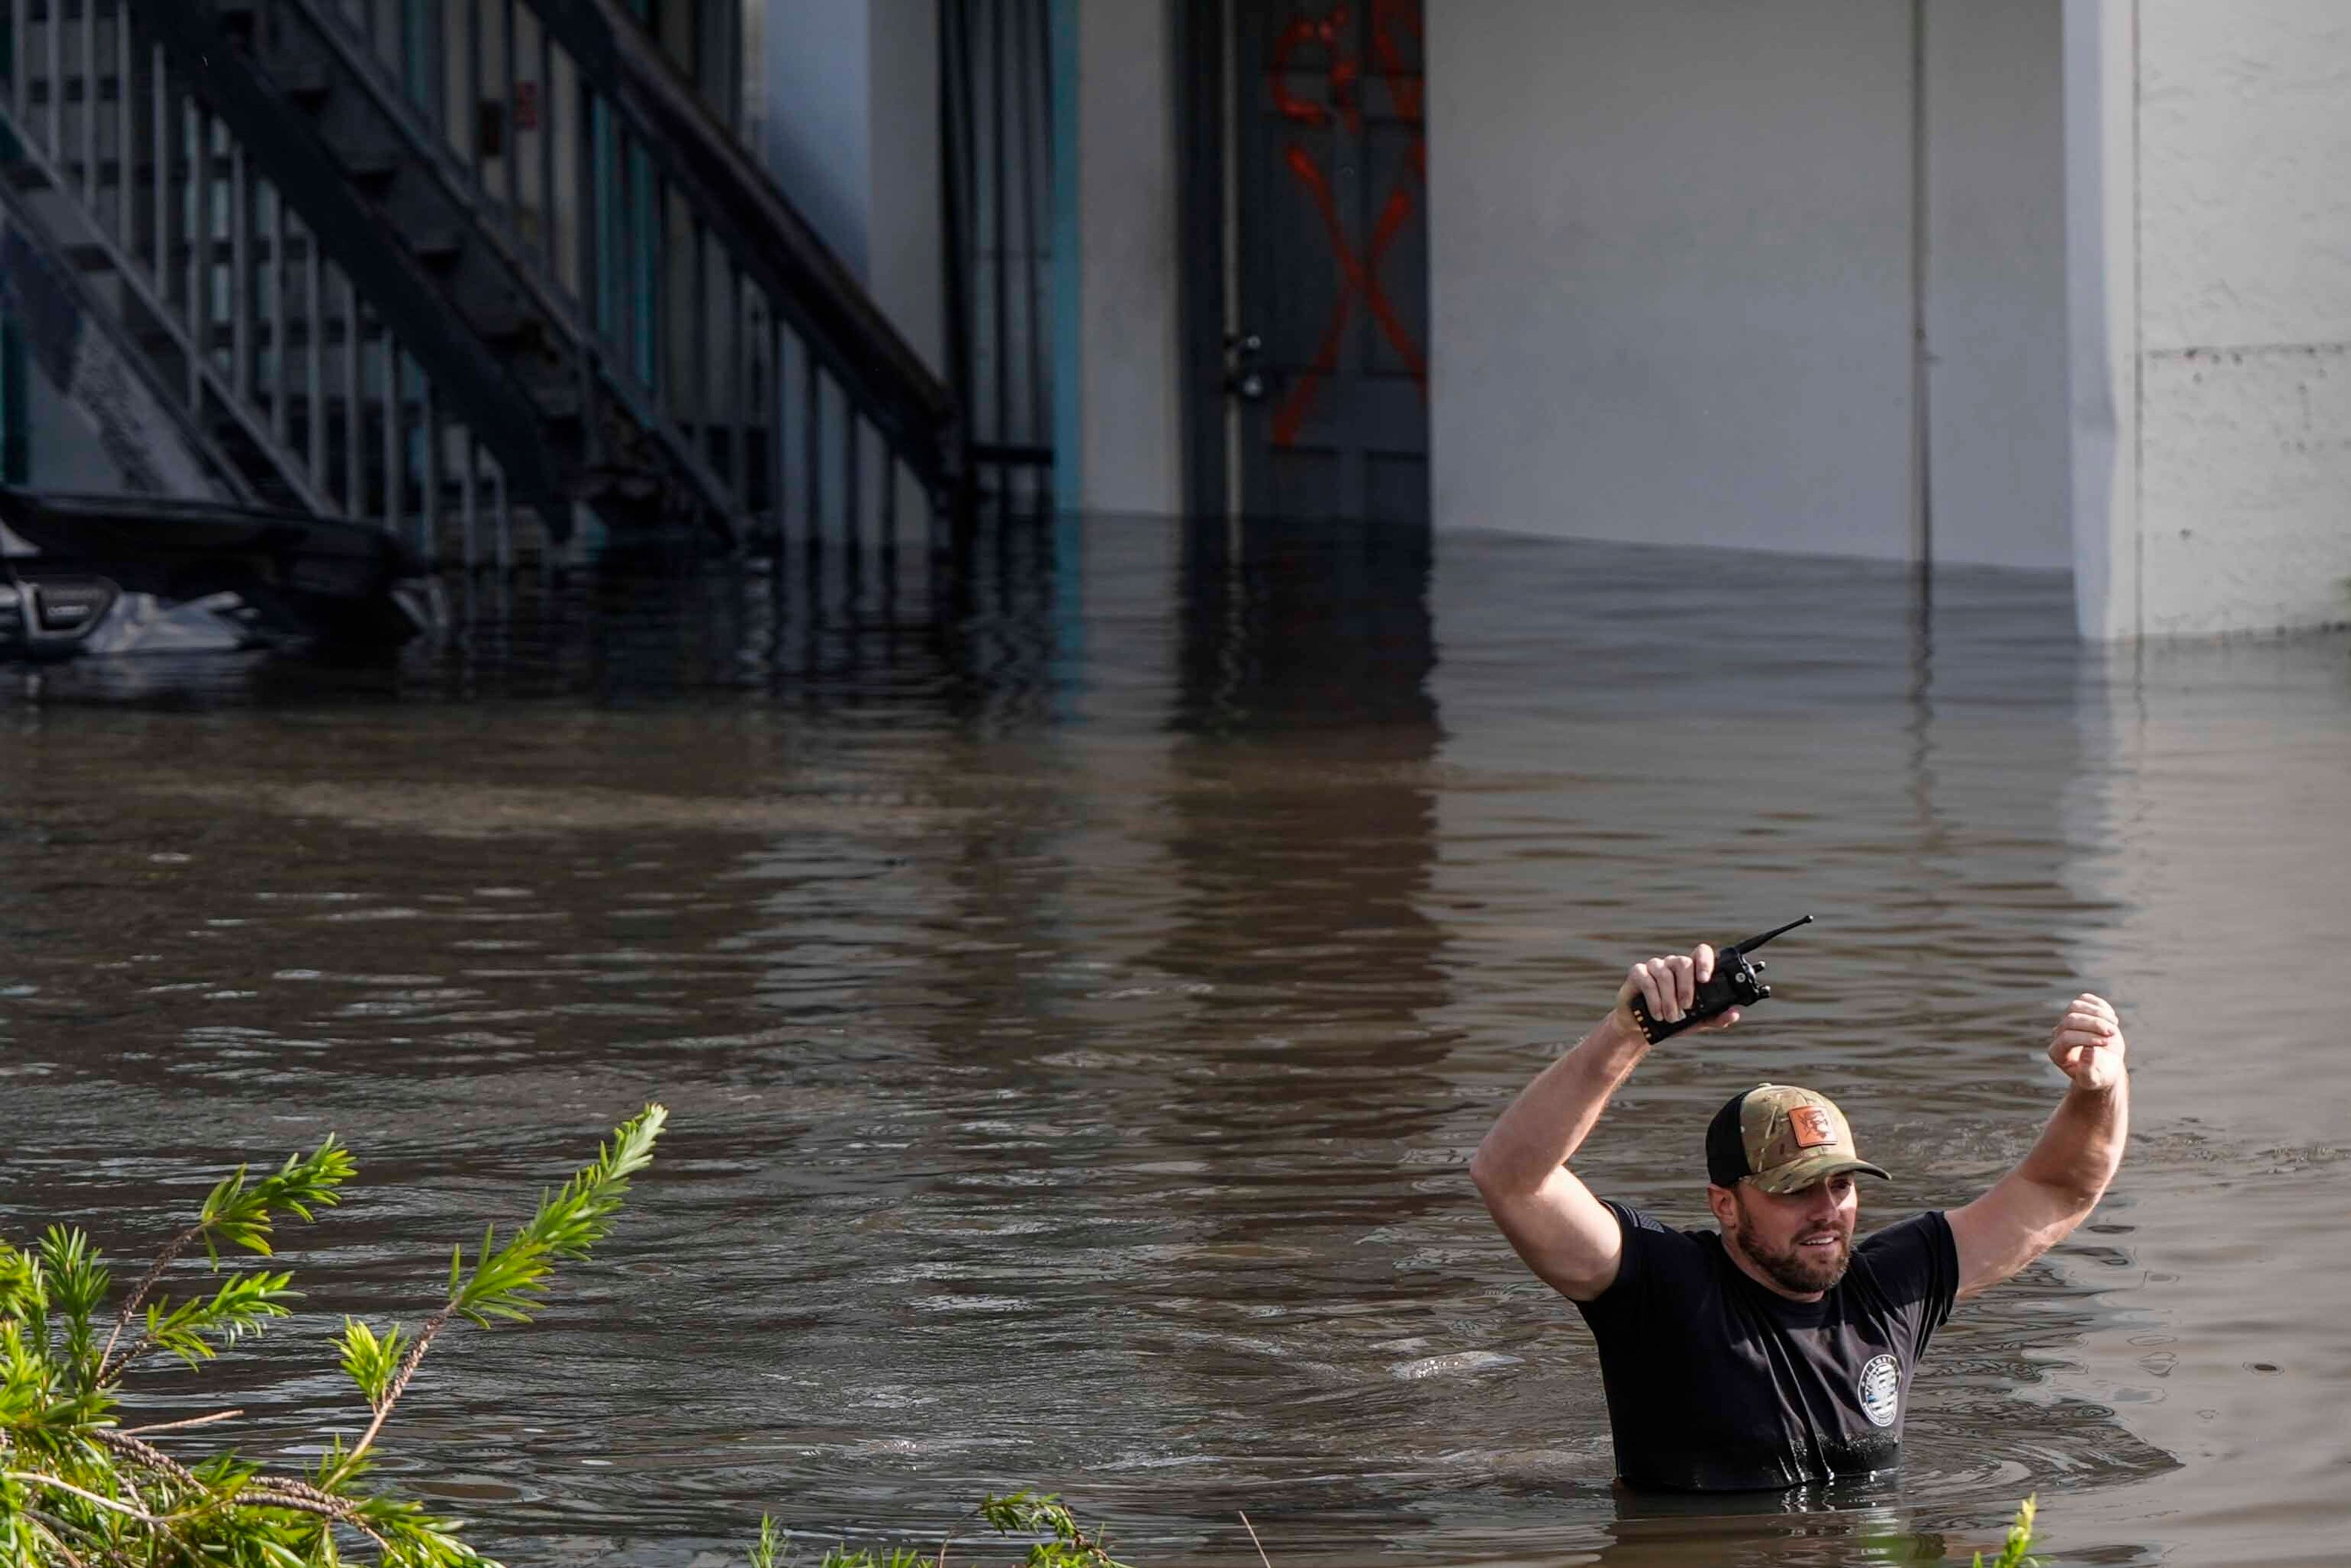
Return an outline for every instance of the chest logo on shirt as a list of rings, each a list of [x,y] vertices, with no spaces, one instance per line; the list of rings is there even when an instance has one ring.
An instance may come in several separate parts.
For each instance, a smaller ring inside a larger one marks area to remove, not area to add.
[[[1899,1366],[1896,1357],[1889,1354],[1881,1354],[1871,1360],[1863,1367],[1858,1382],[1859,1397],[1864,1412],[1876,1426],[1884,1427],[1892,1426],[1897,1415],[1899,1387]]]

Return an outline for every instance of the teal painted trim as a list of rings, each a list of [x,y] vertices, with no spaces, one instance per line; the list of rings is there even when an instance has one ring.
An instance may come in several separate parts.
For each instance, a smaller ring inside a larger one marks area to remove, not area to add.
[[[439,7],[426,0],[413,0],[402,7],[402,69],[410,99],[438,122],[441,75],[437,68],[438,51],[434,47],[441,36]]]
[[[29,361],[24,334],[14,320],[0,315],[0,483],[22,486],[30,481]],[[14,50],[15,28],[0,29],[0,79],[14,80]],[[15,136],[0,133],[0,157],[12,162],[22,154]]]
[[[1057,512],[1081,511],[1084,498],[1082,431],[1082,256],[1079,179],[1080,0],[1050,0],[1053,140],[1053,181],[1051,211],[1054,499]]]
[[[641,145],[630,149],[632,223],[636,240],[632,260],[633,319],[636,328],[635,355],[640,380],[658,395],[662,384],[657,352],[657,323],[662,303],[659,298],[661,235],[654,190],[654,170],[648,150]]]
[[[591,223],[596,288],[591,305],[597,333],[608,340],[615,333],[618,298],[614,286],[617,214],[614,141],[611,112],[600,96],[591,100],[589,110],[594,209],[589,219]]]

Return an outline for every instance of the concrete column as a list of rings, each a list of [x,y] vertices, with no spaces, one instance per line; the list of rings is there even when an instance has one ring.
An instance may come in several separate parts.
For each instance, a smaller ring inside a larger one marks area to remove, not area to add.
[[[2139,632],[2137,214],[2137,0],[2064,0],[2063,26],[2069,442],[2077,628],[2092,641],[2133,636]]]
[[[2140,386],[2140,627],[2143,634],[2205,634],[2302,627],[2351,620],[2351,13],[2335,0],[2238,0],[2218,8],[2189,0],[2138,0],[2137,48]]]
[[[1077,16],[1078,290],[1081,504],[1087,510],[1173,515],[1182,506],[1176,195],[1171,74],[1171,7],[1166,0],[1081,0]]]
[[[2287,630],[2351,621],[2351,191],[2338,174],[2351,161],[2351,15],[2328,0],[2249,0],[2217,8],[2190,0],[2065,0],[2067,256],[2076,588],[2083,634],[2103,640]]]

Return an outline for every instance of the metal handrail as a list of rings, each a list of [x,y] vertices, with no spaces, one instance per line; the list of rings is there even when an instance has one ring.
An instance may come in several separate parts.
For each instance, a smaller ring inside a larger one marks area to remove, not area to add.
[[[442,173],[471,193],[465,205],[542,301],[559,297],[563,321],[592,347],[596,367],[648,430],[726,482],[736,517],[765,508],[781,524],[788,483],[806,500],[801,513],[814,523],[819,496],[858,487],[859,425],[936,497],[964,471],[966,434],[956,400],[652,36],[616,0],[434,0],[423,32],[405,26],[412,0],[273,0],[340,30],[340,55],[365,55],[374,86]],[[829,380],[846,401],[847,410],[818,407]],[[498,141],[490,141],[476,117],[499,116]],[[750,465],[746,449],[766,441],[767,462]]]
[[[901,484],[911,478],[941,501],[969,471],[958,404],[653,40],[611,0],[0,0],[19,42],[0,128],[18,131],[27,187],[57,193],[61,251],[112,273],[128,337],[247,487],[319,510],[375,518],[431,553],[460,517],[468,564],[475,512],[495,488],[501,563],[509,560],[508,490],[559,539],[578,500],[622,518],[686,507],[739,538],[764,515],[776,532],[893,549]],[[377,21],[444,16],[450,26],[386,37]]]
[[[225,113],[205,63],[181,68],[188,55],[222,57],[224,38],[200,28],[193,51],[172,47],[179,25],[214,16],[226,0],[0,0],[0,34],[9,51],[0,104],[0,165],[13,223],[36,247],[46,244],[81,313],[82,344],[103,343],[123,363],[91,385],[102,442],[127,478],[162,472],[125,444],[139,418],[106,403],[108,375],[120,373],[149,392],[225,493],[372,525],[434,559],[511,567],[534,502],[539,544],[559,538],[538,491],[508,483],[507,454],[456,411],[493,405],[499,423],[511,424],[507,400],[453,395],[416,350],[419,312],[395,313],[340,258],[357,255],[363,273],[377,258],[346,238],[330,258],[318,223],[348,190],[316,167],[316,146],[268,114]],[[266,82],[235,82],[232,98],[284,107]],[[295,201],[284,179],[325,191],[326,203]],[[451,336],[447,320],[424,319],[425,330]]]
[[[57,242],[26,195],[10,181],[0,179],[0,205],[7,229],[23,242],[66,311],[79,318],[79,330],[99,332],[123,375],[132,379],[171,425],[171,438],[183,444],[186,461],[231,501],[254,505],[253,487],[126,336],[121,320],[105,308],[83,277],[66,261]],[[328,510],[299,465],[247,408],[223,396],[230,390],[208,362],[195,371],[213,383],[215,398],[233,409],[242,430],[272,464],[276,477],[305,508],[321,515]],[[193,358],[193,345],[180,324],[162,312],[144,277],[131,266],[111,235],[100,231],[97,237],[128,286],[156,316],[175,347]],[[34,148],[7,103],[0,100],[0,134],[15,138],[18,154],[54,183],[58,172],[43,158],[26,155]],[[152,434],[110,428],[101,439],[129,443],[152,439]],[[128,411],[102,405],[86,408],[103,424],[120,420]],[[145,481],[128,474],[135,489],[173,487],[162,476]],[[73,399],[74,389],[61,384],[57,390]],[[195,476],[188,474],[182,483],[193,488]],[[23,280],[11,279],[21,293]]]
[[[176,313],[163,305],[144,268],[104,224],[90,224],[86,242],[99,245],[120,278],[185,360],[191,374],[270,465],[273,478],[305,507],[322,516],[334,510],[312,482],[303,465],[287,451],[208,353],[202,350]],[[0,93],[0,131],[13,140],[12,155],[37,170],[48,189],[69,193],[70,188],[47,146],[7,93]],[[249,486],[195,423],[187,421],[191,442],[235,488],[238,499],[251,499]],[[54,245],[23,202],[11,199],[12,219],[31,234]]]
[[[670,461],[684,471],[706,505],[730,517],[743,508],[726,483],[664,415],[655,396],[604,348],[590,326],[584,307],[514,230],[509,215],[486,196],[476,172],[456,157],[444,138],[399,90],[400,85],[329,0],[282,0],[302,13],[344,65],[375,94],[378,110],[401,122],[446,193],[481,225],[480,238],[494,246],[510,274],[544,316],[562,332],[568,348],[590,368],[607,393],[617,398],[641,425],[664,443]]]
[[[401,322],[406,352],[453,396],[469,400],[458,411],[465,423],[496,450],[516,491],[549,508],[563,490],[558,468],[505,367],[445,309],[415,260],[405,251],[368,243],[374,225],[356,192],[287,99],[250,78],[222,41],[214,0],[127,0],[187,77],[246,145],[267,150],[273,176],[290,195],[314,233],[334,248],[338,263],[380,312]]]
[[[829,371],[862,394],[866,416],[891,436],[904,459],[935,486],[951,480],[962,468],[955,400],[855,279],[660,48],[614,0],[528,0],[532,8],[594,82],[607,93],[672,181],[691,194],[699,218],[729,238],[736,260],[764,285],[776,307],[827,354]]]

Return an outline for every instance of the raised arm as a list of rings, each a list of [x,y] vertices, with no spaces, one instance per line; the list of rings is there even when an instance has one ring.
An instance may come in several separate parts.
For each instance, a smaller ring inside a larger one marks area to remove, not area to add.
[[[1654,1019],[1678,1019],[1694,999],[1695,987],[1713,975],[1714,951],[1702,943],[1688,956],[1662,956],[1633,965],[1606,1019],[1519,1094],[1484,1139],[1471,1163],[1470,1175],[1501,1231],[1531,1270],[1572,1301],[1593,1301],[1614,1281],[1622,1255],[1622,1233],[1616,1219],[1565,1166],[1594,1125],[1610,1097],[1650,1049],[1628,1009],[1632,997],[1643,997]],[[1740,1018],[1736,1009],[1693,1028],[1693,1032],[1728,1028]]]
[[[2128,1125],[2126,1047],[2115,1009],[2103,998],[2086,993],[2074,999],[2053,1032],[2048,1055],[2071,1081],[2067,1092],[2042,1135],[2022,1161],[1980,1198],[1948,1216],[1958,1250],[1960,1298],[1973,1295],[2012,1276],[2074,1230],[2093,1211],[2122,1161]]]

